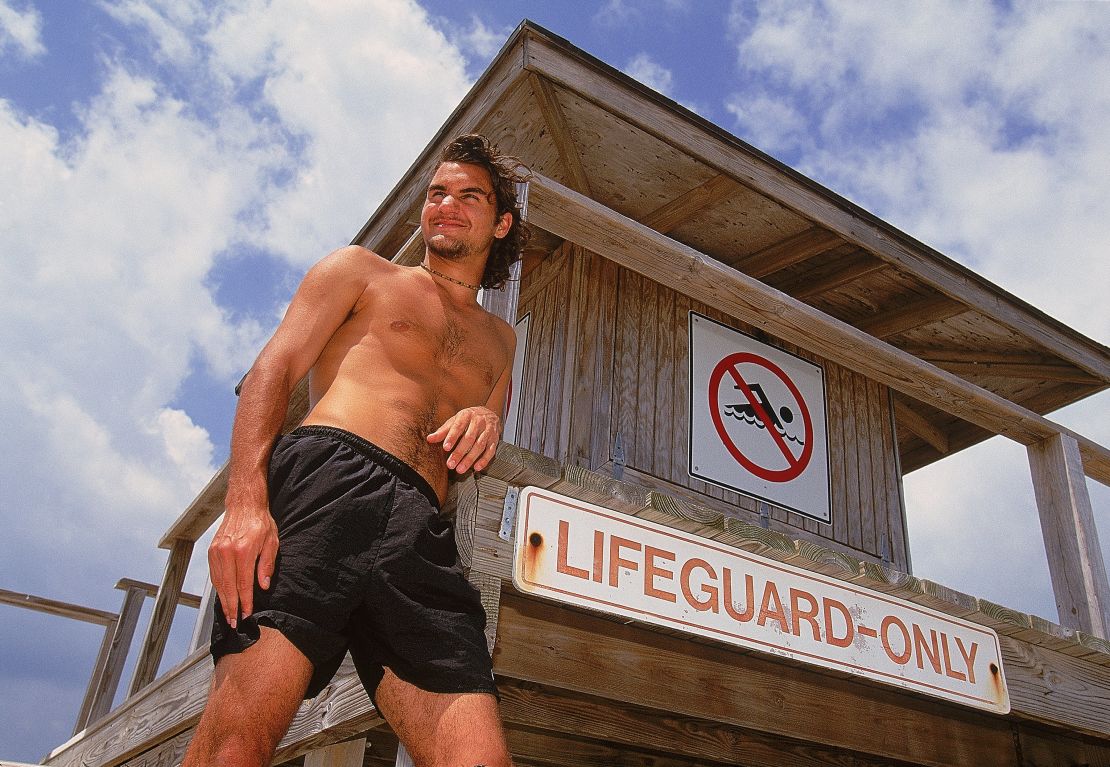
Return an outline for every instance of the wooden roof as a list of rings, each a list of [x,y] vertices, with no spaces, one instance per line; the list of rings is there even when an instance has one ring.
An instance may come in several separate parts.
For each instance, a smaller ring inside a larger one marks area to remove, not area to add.
[[[1110,348],[1086,337],[815,182],[545,30],[525,20],[439,132],[353,241],[391,259],[417,228],[425,184],[441,146],[459,133],[477,129],[536,171],[815,308],[1036,413],[1045,414],[1107,388],[1110,383]],[[903,471],[910,471],[991,436],[989,431],[898,393],[894,396]],[[526,269],[558,244],[557,237],[540,232],[525,260]]]

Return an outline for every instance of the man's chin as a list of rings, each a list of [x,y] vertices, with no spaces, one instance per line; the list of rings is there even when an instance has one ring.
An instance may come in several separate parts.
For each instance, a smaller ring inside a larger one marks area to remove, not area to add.
[[[435,235],[431,238],[425,241],[428,251],[440,258],[453,261],[462,259],[468,255],[468,250],[464,243],[450,239],[442,235]]]

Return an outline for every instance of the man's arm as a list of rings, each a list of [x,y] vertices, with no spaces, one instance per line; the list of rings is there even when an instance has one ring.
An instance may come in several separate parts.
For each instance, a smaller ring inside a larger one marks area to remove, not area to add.
[[[512,328],[502,321],[499,325],[499,330],[509,350],[508,361],[484,406],[465,408],[450,418],[434,432],[426,437],[429,443],[442,443],[443,450],[449,453],[446,465],[460,475],[469,470],[482,471],[493,460],[502,431],[506,396],[512,374],[516,337]]]
[[[234,627],[240,613],[245,617],[253,611],[253,586],[256,573],[261,588],[269,588],[278,548],[276,527],[268,507],[267,470],[272,446],[283,422],[292,390],[313,365],[326,344],[357,303],[365,288],[368,259],[378,258],[361,248],[349,247],[335,251],[312,267],[296,292],[279,327],[259,355],[244,380],[233,426],[225,515],[208,551],[212,581],[229,624]]]

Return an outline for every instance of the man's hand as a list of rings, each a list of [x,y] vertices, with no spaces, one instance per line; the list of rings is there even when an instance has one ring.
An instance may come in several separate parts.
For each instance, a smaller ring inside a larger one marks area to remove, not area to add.
[[[268,510],[264,508],[261,512],[238,511],[228,510],[207,551],[212,581],[220,600],[225,617],[232,628],[236,628],[238,615],[247,616],[253,612],[253,590],[256,574],[261,589],[268,589],[274,569],[278,547],[277,528]]]
[[[494,412],[483,406],[475,406],[460,411],[427,437],[428,442],[434,444],[442,442],[443,450],[448,452],[447,467],[461,474],[472,468],[476,471],[481,471],[490,463],[495,455],[501,432],[501,420]]]

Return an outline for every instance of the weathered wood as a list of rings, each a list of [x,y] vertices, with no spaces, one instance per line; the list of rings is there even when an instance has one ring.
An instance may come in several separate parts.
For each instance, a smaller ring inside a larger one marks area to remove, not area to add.
[[[488,311],[504,320],[511,326],[516,324],[519,298],[521,262],[519,260],[510,266],[510,275],[508,280],[500,290],[482,289],[482,306]]]
[[[73,732],[75,735],[85,728],[90,719],[90,715],[97,702],[97,690],[104,673],[112,647],[112,639],[120,622],[118,617],[105,626],[101,643],[77,718]]]
[[[761,278],[792,265],[805,261],[843,244],[842,240],[837,235],[819,227],[813,227],[745,258],[736,264],[736,268],[754,278]]]
[[[367,746],[367,739],[363,737],[327,746],[307,753],[304,758],[304,767],[362,767]]]
[[[718,174],[657,208],[646,215],[640,220],[644,225],[663,233],[669,232],[702,210],[726,199],[741,187],[738,183],[726,175]]]
[[[106,626],[115,621],[117,617],[115,613],[73,604],[38,596],[10,591],[6,589],[0,589],[0,604],[5,604],[63,617],[70,618],[99,625]]]
[[[129,591],[134,588],[141,590],[146,596],[153,597],[157,595],[158,587],[157,585],[128,578],[122,578],[115,584],[114,588],[118,590]],[[199,608],[202,601],[202,596],[183,591],[179,596],[178,601],[178,605],[195,608]]]
[[[1066,435],[1058,435],[1027,447],[1044,544],[1061,624],[1110,639],[1110,587],[1094,520],[1090,498],[1082,471],[1081,457],[1075,440]]]
[[[968,311],[969,307],[944,295],[919,296],[915,300],[903,301],[895,308],[883,310],[874,317],[853,323],[858,328],[878,338],[884,338],[949,318]]]
[[[583,55],[569,50],[529,29],[523,66],[574,92],[613,115],[752,188],[810,220],[928,282],[960,302],[1017,331],[1104,380],[1110,379],[1110,364],[1092,342],[1060,326],[1045,322],[988,281],[854,206],[810,180],[723,132],[714,132],[657,99],[613,77]]]
[[[188,648],[190,653],[202,647],[207,646],[210,641],[214,617],[215,589],[209,576],[206,580],[205,587],[198,610],[198,614]]]
[[[540,226],[693,297],[711,302],[733,315],[802,348],[822,350],[831,360],[864,374],[903,393],[1027,445],[1061,432],[1072,434],[1080,442],[1086,474],[1110,485],[1110,451],[1020,406],[871,337],[694,250],[641,225],[538,174],[530,182],[531,219]]]
[[[109,634],[106,629],[107,650],[101,664],[100,660],[91,677],[86,697],[87,709],[84,703],[77,722],[75,734],[108,713],[115,698],[143,605],[148,594],[145,588],[146,584],[127,585],[118,620]]]
[[[152,681],[157,674],[182,589],[193,547],[193,540],[180,540],[175,543],[170,551],[164,575],[155,600],[150,621],[135,668],[128,694],[133,695]]]
[[[495,668],[502,675],[776,735],[795,738],[827,747],[850,749],[881,757],[935,765],[998,764],[998,755],[1013,747],[1010,727],[998,718],[964,710],[955,711],[949,706],[741,653],[691,642],[559,608],[504,595],[501,616],[501,642]],[[913,707],[913,727],[906,727],[906,705]]]
[[[658,753],[669,753],[706,763],[742,764],[748,767],[825,767],[836,764],[870,767],[890,763],[820,747],[810,743],[785,739],[705,720],[627,704],[598,697],[569,693],[540,685],[506,679],[500,683],[502,717],[510,729],[524,727],[581,738],[590,738],[618,748],[631,747]],[[522,754],[510,735],[514,759],[519,760]],[[635,764],[647,766],[654,763],[641,757]],[[557,758],[561,748],[551,755]]]
[[[946,360],[934,360],[937,366],[963,377],[981,376],[1016,378],[1033,380],[1069,382],[1090,385],[1100,384],[1099,380],[1072,367],[1063,365],[981,362],[969,362]]]
[[[561,163],[569,180],[568,186],[587,196],[592,196],[588,177],[583,167],[582,162],[564,113],[552,86],[546,79],[533,73],[528,73],[528,80],[551,138],[557,149]]]
[[[824,277],[813,279],[804,274],[787,283],[778,285],[779,289],[793,296],[799,300],[807,300],[844,286],[878,271],[888,268],[888,264],[863,251],[859,251],[855,255],[841,263],[839,268]]]
[[[950,449],[949,441],[945,432],[937,427],[911,403],[895,396],[894,401],[894,410],[898,421],[902,426],[928,443],[943,455],[948,453]]]

